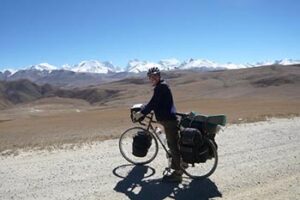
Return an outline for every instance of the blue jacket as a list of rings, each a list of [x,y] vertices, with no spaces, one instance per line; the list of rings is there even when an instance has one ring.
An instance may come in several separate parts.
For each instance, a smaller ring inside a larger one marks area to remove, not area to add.
[[[163,121],[176,120],[176,109],[174,105],[173,99],[171,91],[169,87],[164,80],[160,80],[154,89],[154,93],[151,99],[147,105],[141,110],[141,113],[145,115],[149,114],[152,110],[154,111],[157,121]]]

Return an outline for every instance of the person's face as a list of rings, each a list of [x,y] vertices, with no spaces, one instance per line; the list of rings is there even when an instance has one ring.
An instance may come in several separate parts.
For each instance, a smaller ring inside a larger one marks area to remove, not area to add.
[[[151,75],[150,74],[149,79],[152,85],[153,86],[157,85],[158,81],[159,83],[160,77],[159,75]]]

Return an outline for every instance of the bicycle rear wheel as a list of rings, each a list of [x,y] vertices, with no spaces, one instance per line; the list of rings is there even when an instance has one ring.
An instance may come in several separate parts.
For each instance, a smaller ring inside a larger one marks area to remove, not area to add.
[[[127,130],[123,133],[122,134],[119,140],[119,148],[122,155],[127,161],[133,164],[138,165],[143,165],[151,162],[156,156],[158,152],[158,144],[157,140],[153,135],[152,133],[141,127],[134,127]],[[142,131],[150,135],[152,139],[151,138],[152,143],[145,157],[140,157],[133,155],[133,139],[136,134]]]
[[[213,174],[216,169],[218,162],[218,156],[216,147],[214,143],[209,139],[205,139],[204,143],[205,142],[208,145],[209,149],[211,152],[209,159],[206,160],[206,162],[202,163],[187,164],[187,163],[182,164],[182,168],[185,174],[191,178],[194,179],[200,179],[209,177],[212,173]]]

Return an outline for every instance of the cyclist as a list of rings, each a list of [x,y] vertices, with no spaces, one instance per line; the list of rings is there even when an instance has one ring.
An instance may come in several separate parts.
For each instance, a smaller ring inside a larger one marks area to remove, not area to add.
[[[149,68],[147,75],[151,83],[154,88],[154,92],[152,97],[148,104],[145,105],[141,111],[136,113],[134,117],[137,121],[138,120],[148,114],[153,110],[156,118],[159,123],[164,127],[166,135],[168,147],[169,147],[172,158],[171,168],[175,171],[169,175],[165,175],[161,181],[168,182],[182,182],[182,176],[183,172],[180,167],[180,155],[177,143],[178,141],[178,123],[176,115],[176,110],[173,99],[172,93],[169,87],[166,82],[162,79],[160,75],[160,71],[157,67]]]

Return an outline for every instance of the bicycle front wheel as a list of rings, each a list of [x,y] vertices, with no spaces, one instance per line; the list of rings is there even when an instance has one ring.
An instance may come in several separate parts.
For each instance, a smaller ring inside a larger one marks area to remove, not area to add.
[[[123,133],[122,134],[119,140],[119,146],[120,152],[125,159],[129,162],[136,165],[143,165],[151,162],[156,156],[158,152],[158,144],[157,140],[152,133],[141,127],[134,127],[127,130]],[[136,134],[141,131],[150,135],[152,139],[151,140],[151,145],[147,153],[144,157],[139,157],[134,155],[133,152],[133,139]]]
[[[204,141],[208,147],[210,154],[209,158],[203,163],[199,163],[189,164],[186,163],[182,164],[182,168],[185,174],[191,178],[194,179],[200,179],[209,177],[212,173],[213,174],[216,169],[218,162],[218,156],[216,147],[214,143],[209,139],[205,139],[205,141]]]

